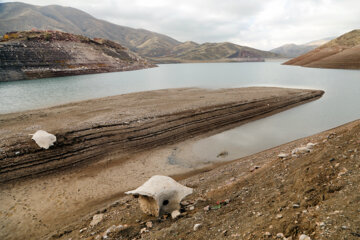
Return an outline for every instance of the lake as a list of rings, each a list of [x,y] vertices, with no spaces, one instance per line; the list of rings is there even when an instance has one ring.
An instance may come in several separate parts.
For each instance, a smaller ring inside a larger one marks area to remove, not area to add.
[[[230,154],[223,160],[228,160],[251,154],[298,138],[307,136],[360,118],[360,70],[319,69],[280,65],[280,62],[257,62],[255,63],[209,63],[187,64],[171,64],[161,65],[157,68],[134,71],[75,76],[0,83],[0,114],[40,108],[76,101],[126,93],[168,88],[190,87],[213,88],[228,88],[254,86],[271,86],[299,88],[321,89],[325,91],[324,96],[320,99],[269,117],[255,121],[199,141],[191,146],[194,156],[205,161],[216,161],[216,155],[220,152],[226,150]]]

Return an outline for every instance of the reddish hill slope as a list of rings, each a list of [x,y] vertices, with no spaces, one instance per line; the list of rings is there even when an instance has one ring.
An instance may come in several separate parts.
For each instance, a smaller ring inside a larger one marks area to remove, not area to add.
[[[328,68],[355,69],[360,69],[360,30],[354,30],[341,36],[305,54],[298,57],[292,59],[284,63],[286,65],[295,65],[307,67]]]

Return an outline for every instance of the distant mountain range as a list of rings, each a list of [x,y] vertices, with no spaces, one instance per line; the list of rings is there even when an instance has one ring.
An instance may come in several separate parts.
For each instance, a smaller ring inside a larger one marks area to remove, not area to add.
[[[328,68],[353,69],[360,69],[360,29],[358,29],[344,34],[337,38],[328,42],[313,50],[305,54],[290,60],[283,64],[290,65],[295,65],[307,67]]]
[[[281,55],[285,57],[292,58],[299,56],[308,52],[326,43],[335,37],[331,37],[327,38],[313,41],[308,43],[298,45],[294,44],[286,44],[274,49],[270,50],[270,52],[276,53]]]
[[[264,58],[273,58],[280,57],[278,54],[259,50],[230,43],[211,43],[199,44],[192,42],[180,42],[168,36],[142,29],[135,29],[118,25],[102,20],[97,19],[90,15],[84,12],[74,8],[55,5],[45,6],[43,7],[16,2],[14,3],[0,3],[0,35],[13,31],[22,31],[34,29],[45,30],[57,30],[86,36],[92,38],[103,38],[115,41],[144,57],[153,59],[157,62],[178,62],[207,61],[258,61]]]

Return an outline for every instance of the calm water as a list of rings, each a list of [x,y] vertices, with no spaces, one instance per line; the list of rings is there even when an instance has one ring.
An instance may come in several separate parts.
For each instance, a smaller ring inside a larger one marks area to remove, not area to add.
[[[265,62],[263,63],[219,63],[197,64],[176,64],[162,65],[157,68],[128,72],[110,73],[46,79],[0,83],[0,113],[6,113],[45,107],[75,101],[133,92],[167,88],[190,87],[221,88],[252,86],[273,86],[320,89],[325,90],[325,95],[320,99],[273,116],[253,122],[200,141],[192,146],[194,154],[204,155],[204,149],[208,149],[206,159],[211,159],[224,149],[230,153],[226,160],[250,154],[301,137],[307,136],[360,118],[360,71],[350,70],[315,69],[281,65],[277,62]]]

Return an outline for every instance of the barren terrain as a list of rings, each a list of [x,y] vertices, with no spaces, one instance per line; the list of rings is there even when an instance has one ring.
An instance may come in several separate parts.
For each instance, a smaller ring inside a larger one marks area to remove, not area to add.
[[[270,115],[321,97],[322,91],[310,90],[254,87],[253,88],[209,90],[199,89],[171,89],[137,93],[80,102],[44,109],[4,115],[0,115],[1,131],[0,175],[2,183],[0,185],[0,238],[5,239],[40,239],[51,232],[57,231],[70,223],[75,223],[82,217],[119,198],[127,190],[134,188],[155,174],[184,176],[215,167],[216,165],[199,165],[191,168],[169,162],[169,157],[175,144],[185,140],[203,137],[234,127],[252,120]],[[28,134],[34,133],[38,128],[57,135],[57,142],[48,150],[40,149]]]

